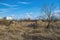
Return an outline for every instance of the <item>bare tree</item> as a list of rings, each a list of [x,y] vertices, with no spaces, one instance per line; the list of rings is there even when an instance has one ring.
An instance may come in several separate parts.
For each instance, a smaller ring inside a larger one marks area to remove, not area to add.
[[[55,8],[53,4],[49,5],[43,5],[43,7],[41,9],[42,12],[46,14],[45,15],[44,17],[46,17],[48,22],[47,28],[49,28],[51,20],[52,20],[53,16],[52,14]]]

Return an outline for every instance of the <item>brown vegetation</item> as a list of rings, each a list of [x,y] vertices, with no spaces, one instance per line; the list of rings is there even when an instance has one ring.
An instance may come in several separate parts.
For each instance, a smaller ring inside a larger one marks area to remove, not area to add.
[[[5,22],[6,22],[7,24],[11,22],[4,21],[3,20],[3,24],[2,26],[0,22],[0,40],[60,40],[60,21],[52,22],[50,23],[50,27],[48,29],[44,28],[48,25],[48,22],[44,22],[40,20],[41,21],[37,21],[37,23],[38,26],[34,29],[33,27],[37,25],[35,25],[33,24],[36,24],[36,22],[34,21],[27,21],[29,22],[25,21],[18,22],[16,21],[17,22],[13,21],[10,25],[6,26]],[[31,25],[33,26],[30,26]]]

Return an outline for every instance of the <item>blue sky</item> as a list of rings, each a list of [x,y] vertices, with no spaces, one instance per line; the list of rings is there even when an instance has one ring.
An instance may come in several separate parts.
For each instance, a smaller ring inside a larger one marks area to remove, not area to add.
[[[12,16],[16,18],[24,18],[29,17],[34,18],[40,15],[42,15],[42,13],[40,13],[40,9],[42,5],[46,3],[46,4],[50,5],[49,4],[53,3],[57,8],[56,10],[59,10],[60,2],[60,0],[0,0],[0,17],[11,16]]]

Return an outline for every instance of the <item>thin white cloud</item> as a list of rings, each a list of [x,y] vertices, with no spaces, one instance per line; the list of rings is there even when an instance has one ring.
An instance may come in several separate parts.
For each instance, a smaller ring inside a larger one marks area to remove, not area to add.
[[[0,5],[8,6],[9,7],[14,7],[18,5],[13,5],[5,3],[0,2]]]
[[[60,10],[56,10],[55,12],[54,10],[54,15],[58,17],[60,16]]]
[[[8,13],[17,9],[19,8],[10,7],[12,8],[1,8],[0,11],[1,14]]]
[[[57,13],[55,12],[60,12],[60,10],[57,10],[53,12]]]
[[[30,4],[30,2],[18,2],[21,4]]]
[[[1,15],[3,13],[5,13],[9,11],[8,9],[0,9],[0,11]]]
[[[60,14],[60,10],[57,10],[53,12],[56,14]]]
[[[28,12],[26,13],[25,14],[25,18],[28,18],[33,19],[33,15],[32,17],[33,13],[32,12]]]

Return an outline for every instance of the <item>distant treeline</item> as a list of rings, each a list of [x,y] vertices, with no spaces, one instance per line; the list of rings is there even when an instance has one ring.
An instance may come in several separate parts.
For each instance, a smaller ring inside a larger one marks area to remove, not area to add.
[[[35,22],[39,21],[35,19],[36,20],[30,20],[32,19],[26,20],[28,19],[22,20],[6,20],[2,19],[2,21],[0,18],[0,25],[10,25],[10,24],[14,22],[12,21],[19,22]],[[41,21],[46,22],[50,20],[42,20],[44,19],[42,19]],[[51,20],[52,21],[57,22],[55,21],[60,21],[60,20],[54,19],[56,20]]]

